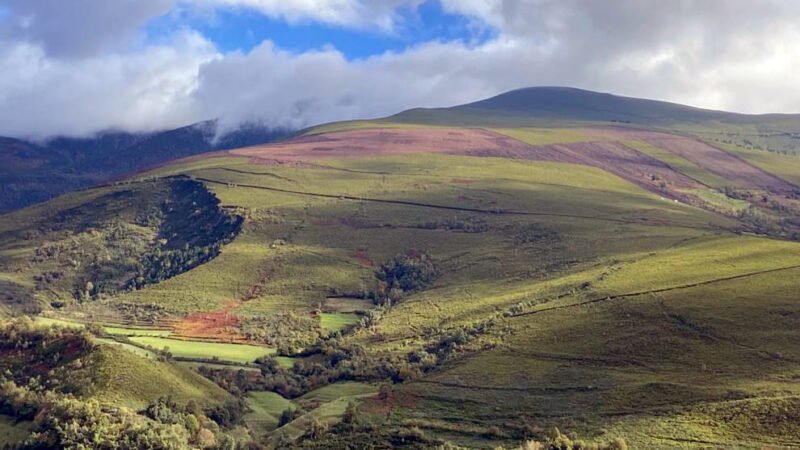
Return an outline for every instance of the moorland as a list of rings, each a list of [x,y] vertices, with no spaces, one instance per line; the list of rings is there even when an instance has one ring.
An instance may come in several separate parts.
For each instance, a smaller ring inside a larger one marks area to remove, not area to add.
[[[13,448],[43,448],[83,444],[91,448],[582,448],[776,448],[800,446],[800,309],[800,154],[800,117],[785,115],[748,116],[563,88],[532,88],[453,108],[411,110],[384,119],[333,123],[304,130],[282,141],[174,160],[98,187],[76,191],[0,216],[0,379],[0,439]]]

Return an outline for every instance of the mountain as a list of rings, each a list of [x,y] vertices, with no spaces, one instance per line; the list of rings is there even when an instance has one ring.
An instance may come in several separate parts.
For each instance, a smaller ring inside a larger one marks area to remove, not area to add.
[[[0,137],[0,213],[9,211],[48,199],[66,192],[106,182],[118,175],[136,171],[169,160],[216,150],[269,142],[287,135],[287,131],[270,129],[260,125],[247,124],[217,136],[218,122],[207,121],[176,129],[146,133],[104,132],[88,138],[55,137],[43,143]]]
[[[721,123],[737,125],[750,124],[793,124],[796,131],[800,131],[800,114],[774,114],[754,115],[704,109],[666,102],[621,96],[567,87],[531,87],[508,92],[480,101],[448,108],[419,108],[406,111],[390,117],[391,120],[415,122],[420,120],[451,121],[455,124],[459,121],[485,124],[488,118],[501,121],[528,120],[556,120],[579,121],[614,122],[647,125],[671,126],[684,124]]]
[[[277,142],[237,148],[170,161],[0,216],[0,361],[11,361],[0,384],[0,431],[33,449],[46,436],[91,448],[92,439],[118,443],[139,435],[139,425],[169,431],[170,448],[220,447],[231,448],[560,448],[790,448],[800,441],[800,312],[800,158],[792,153],[792,116],[746,116],[572,90],[545,88],[518,91],[468,106],[407,112],[385,119],[324,124]],[[34,166],[27,143],[11,142],[17,164]],[[63,374],[93,372],[96,366],[103,373],[76,387]],[[213,390],[199,375],[228,392],[213,394],[222,404],[202,402]],[[16,316],[33,315],[36,330]],[[785,134],[768,134],[767,127],[783,127]],[[117,412],[128,401],[137,411]],[[63,328],[86,330],[71,337]]]

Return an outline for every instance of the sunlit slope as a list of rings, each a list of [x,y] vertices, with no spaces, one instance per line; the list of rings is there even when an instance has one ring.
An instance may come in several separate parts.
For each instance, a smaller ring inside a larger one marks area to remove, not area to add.
[[[140,409],[160,398],[170,397],[182,402],[193,400],[204,406],[212,406],[231,399],[230,395],[213,383],[190,370],[164,361],[139,356],[116,345],[108,344],[88,334],[79,327],[73,326],[51,329],[45,324],[32,324],[22,318],[16,325],[3,323],[3,359],[0,365],[8,380],[14,380],[19,386],[31,378],[37,378],[42,386],[59,393],[70,394],[83,399],[95,399],[105,404]],[[24,335],[30,337],[24,347],[15,345],[16,340],[25,339]]]
[[[209,184],[224,202],[253,212],[238,245],[282,242],[260,247],[261,261],[273,261],[270,281],[260,298],[244,303],[243,315],[289,307],[308,308],[324,300],[331,287],[345,290],[369,285],[374,265],[408,249],[423,249],[436,256],[443,273],[430,289],[406,298],[386,315],[378,326],[347,338],[377,352],[406,352],[437,342],[441,334],[491,321],[490,331],[476,339],[473,354],[399,390],[409,398],[396,408],[395,421],[421,424],[427,432],[466,444],[487,445],[494,426],[507,431],[497,438],[513,442],[520,413],[541,428],[554,424],[588,436],[625,434],[636,447],[793,443],[792,427],[780,414],[785,395],[796,395],[790,380],[800,369],[794,358],[793,315],[800,250],[797,243],[737,235],[734,219],[659,196],[596,167],[558,162],[423,153],[410,156],[322,158],[305,165],[254,164],[247,158],[199,162],[181,169]],[[737,184],[696,162],[635,138],[630,146],[713,189]],[[590,142],[589,136],[527,129],[502,131],[537,146]],[[709,427],[709,421],[724,421],[721,411],[730,405],[757,410],[752,423]],[[169,298],[204,279],[191,273],[147,289],[154,294],[174,283]],[[226,269],[212,262],[206,268],[220,275]]]
[[[766,157],[659,130],[592,124],[551,127],[484,123],[480,129],[380,122],[334,125],[280,144],[236,149],[222,156],[180,161],[137,175],[123,184],[87,191],[14,215],[33,224],[96,207],[124,219],[124,230],[134,230],[138,208],[166,199],[169,182],[189,182],[206,187],[227,217],[241,217],[241,231],[218,245],[219,253],[158,282],[52,305],[66,289],[49,293],[51,312],[75,318],[106,318],[145,322],[180,339],[192,320],[221,321],[220,334],[201,339],[240,340],[242,324],[291,312],[318,325],[316,333],[343,332],[331,345],[361,345],[370,357],[403,356],[459,343],[445,363],[394,389],[388,422],[418,427],[429,435],[479,447],[517,444],[525,435],[540,437],[552,426],[588,437],[626,437],[633,448],[793,445],[799,438],[792,422],[800,363],[796,333],[800,244],[792,240],[797,213],[796,176],[788,159]],[[430,284],[379,310],[364,294],[377,288],[376,269],[397,255],[425,252],[435,262],[438,275]],[[0,221],[3,265],[0,281],[35,292],[36,276],[56,266],[31,262],[31,254],[54,234],[48,231],[32,244],[15,238],[25,231],[15,220]],[[113,372],[123,385],[109,384],[99,395],[122,403],[156,395],[121,372]],[[247,397],[256,407],[249,418],[262,434],[271,432],[281,411],[262,394]],[[334,423],[347,404],[336,400],[286,429],[298,437],[313,417]],[[116,191],[153,192],[150,201],[113,203],[103,200]],[[175,390],[189,397],[203,394],[183,389],[194,381],[175,372]],[[159,242],[159,231],[145,227],[137,243]],[[144,360],[126,364],[143,374],[157,368]],[[184,229],[192,230],[192,206],[180,210]],[[164,336],[144,336],[133,341],[166,344]],[[103,225],[85,237],[106,237],[111,227]],[[728,407],[747,413],[747,420],[729,418]],[[247,354],[238,364],[251,363],[254,355]]]
[[[213,383],[191,370],[175,364],[144,358],[127,350],[113,345],[100,345],[90,359],[90,371],[95,390],[91,393],[92,397],[109,403],[122,405],[134,408],[142,408],[160,398],[171,397],[182,403],[192,400],[207,405],[218,404],[233,398],[229,394]]]
[[[410,408],[399,408],[399,420],[417,419],[446,434],[475,425],[488,426],[512,423],[521,428],[527,424],[565,426],[584,435],[595,435],[610,429],[609,436],[624,434],[633,448],[727,446],[795,445],[798,439],[792,412],[800,394],[793,380],[800,371],[797,334],[797,276],[800,271],[797,245],[741,238],[714,238],[653,253],[634,261],[583,274],[583,278],[568,277],[550,292],[530,288],[531,295],[519,298],[530,303],[497,319],[497,325],[481,341],[497,348],[473,356],[429,378],[406,386],[403,392],[417,399]],[[575,293],[569,290],[581,278],[593,284]],[[753,416],[729,422],[725,416],[745,414],[752,409]],[[387,330],[395,329],[391,316],[383,323]],[[462,442],[470,442],[470,433],[462,433]],[[457,404],[470,404],[454,414]],[[495,304],[507,306],[497,294]],[[407,312],[397,309],[390,316]]]
[[[798,154],[797,136],[800,131],[800,116],[796,114],[769,114],[755,115],[703,109],[667,102],[636,98],[564,87],[531,87],[508,92],[469,104],[437,108],[414,108],[382,119],[338,122],[314,127],[303,132],[314,133],[380,127],[448,127],[513,128],[522,127],[555,128],[614,125],[632,128],[651,128],[674,131],[700,137],[721,145],[731,145],[739,149]]]
[[[669,202],[599,170],[577,165],[415,154],[415,158],[389,157],[325,161],[325,167],[304,168],[250,165],[246,159],[218,159],[184,166],[185,173],[205,181],[225,205],[249,210],[243,232],[215,260],[172,279],[120,297],[121,302],[152,302],[177,311],[212,310],[222,307],[226,299],[235,298],[262,279],[269,279],[257,298],[248,300],[236,311],[251,314],[291,308],[305,310],[324,300],[332,289],[350,290],[371,284],[375,265],[411,248],[424,249],[438,256],[444,264],[453,259],[454,269],[445,271],[443,282],[458,284],[495,265],[492,261],[502,259],[518,277],[537,271],[556,270],[607,254],[610,243],[595,238],[600,229],[621,237],[628,230],[625,245],[633,249],[657,248],[662,242],[705,233],[723,233],[735,223],[695,207]],[[537,227],[554,233],[540,261],[531,261],[530,253],[518,250],[520,235]],[[460,230],[442,230],[449,223]],[[301,267],[305,277],[294,276]]]
[[[107,186],[71,194],[31,208],[0,216],[0,295],[7,310],[19,313],[33,314],[45,309],[54,309],[105,298],[163,280],[201,264],[217,255],[222,244],[235,236],[241,225],[242,218],[219,208],[218,201],[201,183],[182,178],[158,180]]]

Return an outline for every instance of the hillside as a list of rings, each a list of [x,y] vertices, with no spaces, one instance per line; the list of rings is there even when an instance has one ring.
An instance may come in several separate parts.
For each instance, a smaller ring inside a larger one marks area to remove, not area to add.
[[[0,213],[7,212],[52,198],[61,194],[83,188],[104,183],[118,176],[143,169],[172,159],[199,154],[213,150],[231,148],[272,141],[285,135],[286,131],[266,129],[262,126],[246,125],[216,137],[217,121],[208,121],[172,130],[146,133],[106,132],[87,138],[55,137],[43,142],[35,142],[5,137],[0,137]]]
[[[238,425],[267,448],[432,447],[449,443],[470,448],[519,447],[524,440],[546,442],[549,448],[667,448],[786,448],[800,444],[800,351],[798,300],[800,257],[800,158],[777,151],[759,150],[738,140],[752,131],[793,124],[792,116],[744,116],[573,90],[547,88],[518,91],[463,107],[422,112],[416,110],[386,119],[328,124],[279,143],[246,147],[175,161],[129,177],[120,183],[76,192],[0,217],[0,292],[5,314],[39,313],[40,321],[88,327],[109,345],[105,359],[152,374],[155,355],[166,359],[162,375],[186,387],[186,368],[194,369],[249,406]],[[116,405],[130,394],[113,384],[98,383],[97,401]],[[186,388],[177,403],[203,396]],[[132,391],[147,392],[146,384],[132,383]],[[111,379],[125,379],[124,372],[109,371]]]
[[[639,127],[652,127],[694,135],[720,143],[736,145],[746,149],[764,150],[784,154],[800,154],[800,114],[772,114],[754,115],[702,109],[666,102],[620,96],[564,87],[536,87],[512,91],[487,99],[464,105],[448,108],[421,108],[409,110],[387,118],[387,122],[479,127],[487,126],[500,127],[542,126],[546,127],[612,124]]]
[[[2,324],[0,328],[0,352],[3,356],[0,368],[3,372],[0,388],[0,415],[9,438],[4,444],[23,444],[23,448],[67,448],[78,442],[88,442],[95,448],[103,448],[116,441],[125,448],[160,448],[165,445],[171,448],[190,448],[186,445],[197,441],[193,434],[202,426],[213,426],[208,416],[235,403],[233,397],[207,379],[190,370],[161,359],[143,358],[119,347],[101,341],[86,331],[76,327],[44,326],[22,319]],[[182,410],[177,406],[192,401],[193,407]],[[183,419],[194,424],[183,429],[179,425]],[[214,433],[207,429],[206,433],[213,437]]]

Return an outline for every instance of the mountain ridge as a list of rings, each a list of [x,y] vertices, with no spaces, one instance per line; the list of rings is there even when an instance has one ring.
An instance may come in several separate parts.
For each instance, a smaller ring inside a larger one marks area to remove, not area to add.
[[[8,137],[0,137],[0,214],[46,200],[67,192],[109,181],[116,177],[168,161],[211,151],[264,143],[278,139],[288,134],[287,130],[269,128],[256,124],[243,124],[239,128],[218,134],[219,124],[215,119],[168,130],[138,133],[119,131],[100,132],[91,137],[76,137],[56,136],[42,142],[38,142]]]
[[[439,114],[449,115],[450,120],[479,122],[479,117],[487,113],[504,115],[508,118],[557,120],[569,119],[581,121],[591,120],[608,122],[637,123],[644,125],[663,125],[718,121],[731,124],[780,122],[788,120],[796,122],[796,128],[800,131],[800,113],[780,113],[750,114],[703,108],[672,102],[620,95],[562,86],[542,86],[516,89],[474,102],[443,108],[412,108],[391,116],[386,119],[410,122]]]

